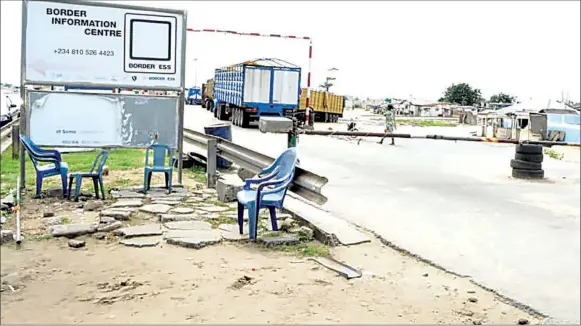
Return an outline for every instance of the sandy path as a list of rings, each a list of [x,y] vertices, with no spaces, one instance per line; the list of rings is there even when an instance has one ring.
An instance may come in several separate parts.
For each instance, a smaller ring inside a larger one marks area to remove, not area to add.
[[[2,291],[1,295],[2,323],[466,323],[474,322],[514,324],[520,317],[536,322],[531,316],[501,302],[492,294],[473,285],[466,279],[458,278],[416,261],[376,242],[349,248],[342,247],[332,250],[335,257],[363,270],[365,274],[362,278],[349,281],[314,263],[285,253],[268,251],[251,245],[222,244],[197,251],[165,244],[159,247],[139,249],[101,242],[88,238],[86,249],[76,250],[67,248],[65,240],[47,240],[25,243],[24,249],[17,251],[12,244],[1,247]],[[246,276],[251,277],[250,281],[236,282]],[[474,297],[478,302],[468,302]]]

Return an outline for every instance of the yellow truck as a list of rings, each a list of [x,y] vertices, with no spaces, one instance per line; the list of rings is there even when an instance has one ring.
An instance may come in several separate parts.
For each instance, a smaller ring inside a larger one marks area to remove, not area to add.
[[[322,91],[311,91],[310,102],[310,106],[312,107],[315,114],[315,122],[337,122],[340,117],[342,117],[345,105],[345,97]],[[299,110],[304,112],[306,104],[306,95],[307,91],[304,87],[301,92]]]

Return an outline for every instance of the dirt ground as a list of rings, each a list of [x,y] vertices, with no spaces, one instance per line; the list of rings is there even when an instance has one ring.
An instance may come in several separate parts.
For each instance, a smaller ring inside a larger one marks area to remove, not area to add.
[[[56,217],[66,217],[78,222],[89,222],[97,218],[97,212],[82,212],[81,203],[52,199],[28,200],[23,201],[22,213],[24,241],[20,250],[12,242],[1,247],[0,283],[1,323],[149,323],[289,323],[417,323],[468,324],[491,323],[515,324],[521,317],[538,324],[539,319],[504,303],[497,296],[474,285],[467,279],[457,277],[420,262],[383,245],[379,241],[350,247],[334,247],[330,251],[333,257],[363,271],[363,278],[348,280],[306,258],[297,257],[295,253],[262,248],[254,244],[225,242],[198,250],[179,247],[162,242],[157,247],[145,248],[124,247],[115,241],[96,240],[91,236],[79,237],[86,242],[86,248],[70,249],[66,239],[46,237],[46,226],[40,221],[44,212],[53,212]],[[127,171],[120,174],[113,173],[108,179],[127,179],[127,184],[136,182],[141,173]],[[199,187],[199,182],[185,178],[184,183],[191,187]]]
[[[13,244],[1,246],[1,268],[2,286],[1,299],[1,323],[447,323],[468,323],[474,322],[513,324],[521,317],[534,323],[538,320],[519,310],[503,303],[491,293],[482,290],[465,279],[455,277],[396,252],[377,243],[331,249],[333,256],[364,271],[364,277],[357,279],[347,280],[309,260],[286,253],[259,248],[251,244],[223,244],[195,250],[165,244],[154,248],[131,248],[112,243],[107,244],[87,237],[87,246],[82,249],[68,249],[66,238],[25,242],[19,251]]]

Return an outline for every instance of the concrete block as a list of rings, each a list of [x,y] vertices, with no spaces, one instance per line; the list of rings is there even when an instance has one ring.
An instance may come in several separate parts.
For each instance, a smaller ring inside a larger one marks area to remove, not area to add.
[[[263,133],[287,133],[293,129],[293,123],[291,119],[282,117],[261,117],[259,121],[259,130]]]
[[[225,175],[217,181],[216,187],[217,195],[217,199],[222,202],[231,202],[236,201],[236,196],[238,192],[243,188],[244,182],[240,180],[237,176],[233,175]]]

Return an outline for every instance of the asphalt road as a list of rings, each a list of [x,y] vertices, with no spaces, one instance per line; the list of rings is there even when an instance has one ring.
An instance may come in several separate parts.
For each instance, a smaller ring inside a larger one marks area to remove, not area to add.
[[[329,200],[325,206],[337,216],[375,232],[387,240],[455,273],[472,277],[474,281],[557,319],[576,323],[580,322],[580,176],[579,163],[560,161],[545,156],[544,168],[548,179],[542,182],[528,182],[510,178],[509,162],[514,155],[514,145],[424,140],[396,139],[396,146],[390,146],[387,139],[382,146],[372,140],[356,143],[329,137],[302,135],[297,144],[302,167],[327,177],[330,181],[322,190]],[[286,148],[286,135],[261,134],[258,130],[233,127],[234,142],[275,157]],[[203,126],[219,122],[200,107],[186,106],[185,127],[203,131]],[[467,135],[471,128],[433,128],[401,127],[398,131],[419,134],[431,133]],[[382,130],[381,123],[359,116],[359,127],[371,131]],[[324,125],[319,123],[318,128],[346,129],[342,124]]]

